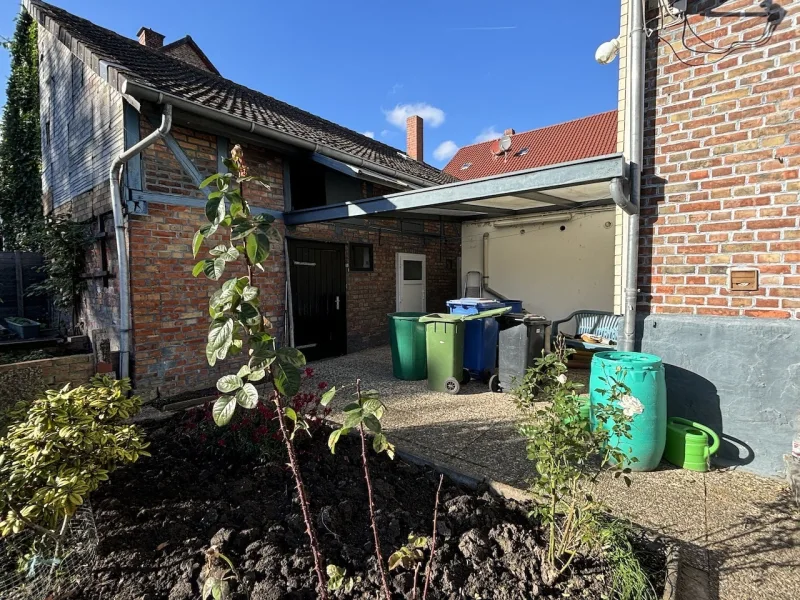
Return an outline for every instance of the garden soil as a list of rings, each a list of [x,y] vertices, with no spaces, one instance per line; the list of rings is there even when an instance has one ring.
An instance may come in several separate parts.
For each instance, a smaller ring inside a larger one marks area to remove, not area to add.
[[[152,456],[112,473],[111,481],[93,495],[99,541],[92,579],[76,597],[92,600],[196,600],[203,587],[205,551],[213,544],[231,559],[241,579],[231,581],[233,598],[261,600],[317,598],[313,565],[290,471],[282,462],[241,461],[230,455],[208,455],[189,442],[174,421],[149,429]],[[545,535],[529,520],[527,507],[480,491],[464,490],[445,479],[441,492],[436,555],[428,599],[489,598],[496,600],[561,597],[599,599],[608,594],[611,576],[600,558],[575,562],[572,572],[556,580],[542,559]],[[326,446],[327,431],[321,430],[297,445],[323,553],[328,561],[345,569],[356,581],[353,591],[332,593],[332,598],[376,599],[380,594],[358,437],[352,433],[338,442],[336,456]],[[371,453],[370,462],[382,548],[385,558],[408,541],[409,534],[430,536],[438,476],[431,470]],[[414,573],[399,569],[388,573],[393,598],[413,598]],[[417,598],[422,596],[424,564],[419,574]]]

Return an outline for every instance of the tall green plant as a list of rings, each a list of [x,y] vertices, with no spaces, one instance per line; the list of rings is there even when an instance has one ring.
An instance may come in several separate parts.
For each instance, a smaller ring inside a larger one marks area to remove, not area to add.
[[[7,85],[7,99],[2,118],[2,135],[0,141],[0,235],[5,250],[24,250],[31,249],[28,233],[42,219],[41,158],[41,140],[39,110],[39,92],[37,34],[37,25],[29,14],[23,10],[18,17],[14,37],[4,45],[11,53],[11,69]]]
[[[567,569],[582,546],[590,543],[596,517],[601,507],[592,497],[590,488],[601,472],[611,469],[628,484],[630,469],[624,466],[628,462],[636,462],[635,457],[628,457],[619,445],[630,438],[631,417],[619,402],[630,392],[624,382],[624,372],[615,373],[609,381],[610,387],[606,401],[592,406],[593,416],[598,426],[592,427],[580,413],[585,400],[577,395],[581,386],[568,380],[566,362],[571,352],[560,339],[555,352],[536,360],[516,393],[518,406],[522,415],[519,430],[526,437],[528,458],[534,463],[536,474],[532,479],[531,490],[539,504],[535,511],[549,531],[548,560],[552,568],[553,581]]]
[[[205,355],[210,366],[231,357],[239,357],[241,364],[237,370],[221,377],[217,382],[217,388],[222,394],[213,405],[212,414],[217,425],[224,426],[230,421],[237,407],[252,409],[258,405],[260,393],[256,386],[262,382],[271,383],[274,389],[267,392],[268,401],[273,403],[295,481],[318,580],[318,595],[327,599],[327,583],[309,503],[293,442],[296,432],[309,429],[307,423],[287,402],[299,391],[301,379],[300,369],[305,363],[305,356],[295,348],[279,346],[276,339],[269,333],[270,325],[260,306],[260,291],[256,281],[256,271],[264,271],[264,263],[270,255],[271,246],[282,242],[273,224],[274,218],[265,214],[253,214],[243,194],[243,184],[249,182],[268,186],[262,177],[248,175],[241,147],[237,145],[224,163],[230,172],[214,174],[200,184],[200,188],[217,187],[208,196],[205,213],[209,223],[196,232],[191,244],[195,258],[208,238],[224,231],[227,239],[211,248],[207,257],[197,262],[192,271],[194,276],[202,274],[214,281],[220,280],[228,269],[238,266],[240,274],[229,279],[212,295],[209,302],[210,324]]]

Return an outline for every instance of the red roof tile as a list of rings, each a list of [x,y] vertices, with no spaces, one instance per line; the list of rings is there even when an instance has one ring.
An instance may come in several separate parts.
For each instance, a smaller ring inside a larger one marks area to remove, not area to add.
[[[463,180],[478,178],[611,154],[617,153],[617,111],[610,111],[563,123],[512,135],[512,145],[506,159],[502,156],[495,157],[490,150],[492,142],[485,142],[464,147],[460,149],[442,171]],[[471,163],[467,169],[461,169],[466,163]],[[527,147],[527,153],[520,154]]]

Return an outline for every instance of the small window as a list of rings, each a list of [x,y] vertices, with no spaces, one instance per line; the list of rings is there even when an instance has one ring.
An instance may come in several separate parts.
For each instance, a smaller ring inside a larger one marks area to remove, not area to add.
[[[356,243],[350,245],[350,270],[360,272],[370,272],[374,270],[373,257],[373,248],[372,244],[354,244]]]
[[[517,156],[522,156],[526,155],[529,151],[529,149],[528,147],[524,147],[517,152]]]
[[[472,163],[470,162],[466,162],[461,166],[460,170],[466,170],[472,166]]]
[[[45,130],[46,146],[50,147],[51,141],[51,125],[49,120],[47,120],[45,126]]]
[[[403,281],[422,281],[422,261],[416,260],[403,260]]]

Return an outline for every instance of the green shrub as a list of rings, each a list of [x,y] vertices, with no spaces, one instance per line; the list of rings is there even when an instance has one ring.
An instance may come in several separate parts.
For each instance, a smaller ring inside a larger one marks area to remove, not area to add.
[[[616,440],[629,440],[631,419],[623,410],[618,401],[630,391],[624,383],[624,372],[615,373],[611,378],[611,388],[607,402],[592,407],[595,422],[605,425],[591,428],[581,416],[582,399],[578,395],[579,385],[568,380],[566,363],[571,353],[560,340],[553,353],[536,360],[517,392],[517,403],[522,415],[519,430],[526,438],[528,459],[534,463],[536,472],[532,480],[531,492],[538,503],[535,513],[549,530],[548,562],[554,567],[554,577],[566,570],[574,558],[582,550],[600,545],[593,534],[596,517],[603,508],[591,496],[591,486],[603,470],[613,469],[615,477],[623,477],[628,485],[630,469],[622,467],[627,462],[636,462],[635,457],[626,457]]]
[[[98,487],[118,465],[135,461],[141,456],[149,456],[145,449],[147,445],[138,427],[120,423],[140,411],[141,401],[137,396],[127,397],[130,387],[129,380],[116,381],[107,376],[95,376],[89,384],[72,389],[68,385],[57,391],[51,390],[31,403],[24,418],[9,427],[6,437],[0,439],[0,536],[8,536],[29,527],[58,540],[64,535],[68,521],[90,493]]]

